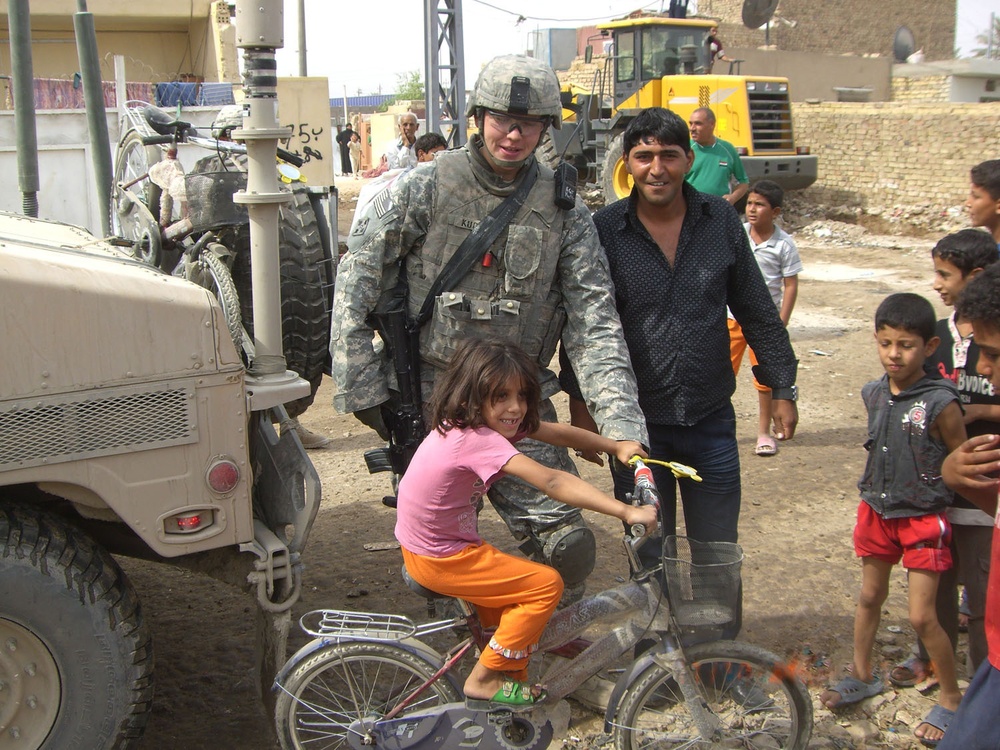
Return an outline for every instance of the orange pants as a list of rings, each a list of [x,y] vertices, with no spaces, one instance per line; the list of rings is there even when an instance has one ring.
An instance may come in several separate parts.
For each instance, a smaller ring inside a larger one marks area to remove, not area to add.
[[[728,317],[727,322],[730,338],[730,344],[731,360],[734,373],[738,375],[742,361],[744,352],[748,350],[751,365],[757,365],[758,361],[753,350],[749,348],[746,340],[742,332],[742,328],[736,320]],[[764,392],[770,392],[770,388],[761,384],[754,377],[753,382],[754,387],[759,391]]]
[[[526,680],[528,661],[561,597],[564,583],[557,571],[548,566],[504,553],[487,543],[472,545],[445,559],[418,555],[402,549],[405,566],[411,577],[424,586],[443,595],[460,598],[476,606],[483,627],[497,627],[489,645],[480,656],[480,663],[491,670],[508,673],[517,680]]]

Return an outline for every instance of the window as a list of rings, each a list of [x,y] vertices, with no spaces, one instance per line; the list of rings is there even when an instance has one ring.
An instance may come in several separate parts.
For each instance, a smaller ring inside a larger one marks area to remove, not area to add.
[[[635,78],[635,36],[633,31],[616,34],[615,41],[616,81],[621,82],[630,81]]]
[[[642,30],[642,57],[641,74],[642,80],[652,80],[668,75],[682,74],[686,72],[703,73],[708,70],[709,51],[705,43],[706,29],[698,27],[649,26]],[[685,71],[685,61],[690,67],[690,71]]]

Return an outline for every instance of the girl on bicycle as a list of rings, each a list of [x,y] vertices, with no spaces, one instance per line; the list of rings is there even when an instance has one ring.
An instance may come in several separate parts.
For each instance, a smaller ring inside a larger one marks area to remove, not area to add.
[[[561,597],[564,583],[552,567],[501,552],[478,535],[478,511],[491,484],[503,475],[515,476],[562,502],[619,518],[628,524],[643,524],[649,533],[656,528],[657,512],[653,506],[632,507],[606,495],[575,475],[541,465],[518,451],[514,444],[526,437],[583,452],[608,452],[624,463],[634,455],[647,456],[639,442],[617,441],[568,425],[539,420],[540,389],[536,363],[516,345],[472,339],[460,345],[444,374],[438,379],[429,407],[433,431],[423,440],[398,487],[398,515],[395,531],[409,575],[420,584],[440,594],[460,598],[476,606],[483,625],[497,629],[463,687],[471,708],[525,707],[544,698],[542,687],[526,685],[528,661]]]

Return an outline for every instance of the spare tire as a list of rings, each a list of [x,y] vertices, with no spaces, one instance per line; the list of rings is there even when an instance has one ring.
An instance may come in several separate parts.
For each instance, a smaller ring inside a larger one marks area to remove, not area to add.
[[[306,191],[293,190],[293,200],[281,204],[279,210],[279,252],[283,346],[287,367],[311,383],[310,395],[284,405],[290,417],[297,417],[310,406],[321,383],[329,352],[330,314],[327,294],[333,267],[326,255],[320,235],[318,221]],[[253,332],[252,278],[248,231],[240,231],[231,274],[239,294],[244,328],[252,338]]]

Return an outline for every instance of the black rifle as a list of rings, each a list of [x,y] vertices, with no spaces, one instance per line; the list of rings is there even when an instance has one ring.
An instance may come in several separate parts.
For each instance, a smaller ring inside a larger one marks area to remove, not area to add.
[[[419,328],[410,325],[406,308],[407,289],[404,269],[400,266],[400,282],[392,292],[381,300],[373,315],[373,323],[391,356],[397,381],[398,397],[391,398],[388,405],[383,408],[383,414],[389,433],[389,445],[385,448],[366,451],[365,458],[369,472],[393,471],[398,477],[404,473],[418,446],[427,433],[423,418],[419,368]]]

